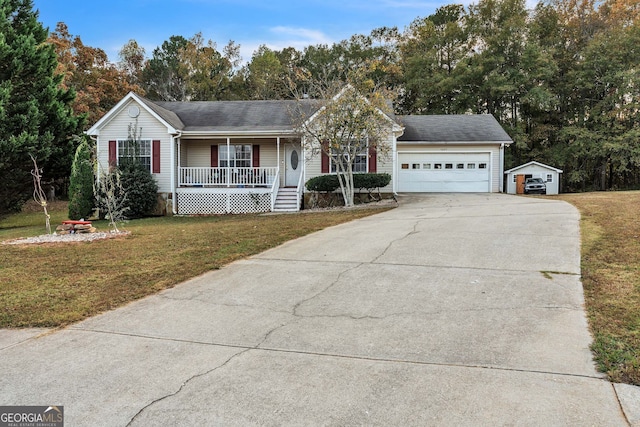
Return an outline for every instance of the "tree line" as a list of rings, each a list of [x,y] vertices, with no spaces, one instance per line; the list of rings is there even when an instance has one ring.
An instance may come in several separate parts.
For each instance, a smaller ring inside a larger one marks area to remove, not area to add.
[[[261,45],[244,64],[240,56],[240,46],[232,41],[222,47],[198,33],[188,38],[175,34],[148,54],[134,39],[123,45],[114,64],[102,49],[84,45],[79,35],[72,35],[62,22],[49,34],[38,22],[31,0],[3,1],[0,14],[0,110],[0,180],[10,160],[6,153],[23,143],[41,152],[45,165],[61,174],[66,165],[68,171],[74,148],[70,135],[92,125],[130,90],[157,101],[275,99],[318,98],[318,82],[348,82],[355,72],[363,83],[392,94],[396,114],[445,114],[484,113],[494,115],[516,142],[506,151],[506,169],[533,159],[564,170],[564,191],[575,191],[640,188],[640,131],[638,110],[640,99],[640,33],[638,0],[550,0],[528,11],[524,0],[481,0],[467,7],[455,3],[439,8],[430,16],[417,18],[404,29],[381,28],[335,43],[277,50]],[[36,80],[50,86],[23,104],[8,101]],[[39,133],[34,128],[45,129],[40,140],[54,141],[45,149],[24,135]],[[30,107],[42,110],[51,103],[52,110],[34,122]],[[43,58],[40,65],[25,53],[27,48],[38,51]],[[32,39],[17,36],[18,32],[31,34]]]

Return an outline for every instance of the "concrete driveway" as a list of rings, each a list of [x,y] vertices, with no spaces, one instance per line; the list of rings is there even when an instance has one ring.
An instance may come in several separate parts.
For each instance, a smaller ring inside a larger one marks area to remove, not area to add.
[[[564,202],[495,194],[401,196],[400,208],[319,232],[189,281],[172,289],[59,331],[33,337],[29,331],[0,333],[0,405],[64,405],[67,426],[246,425],[564,425],[628,426],[619,400],[628,398],[597,374],[592,360],[580,280],[579,213]]]

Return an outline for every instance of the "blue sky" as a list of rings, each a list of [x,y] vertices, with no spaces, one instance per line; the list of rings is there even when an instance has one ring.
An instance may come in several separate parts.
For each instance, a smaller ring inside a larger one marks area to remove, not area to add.
[[[153,50],[172,35],[179,35],[189,38],[201,31],[204,38],[216,42],[220,51],[230,39],[241,45],[241,52],[244,61],[248,61],[255,49],[263,43],[274,50],[292,46],[298,49],[313,44],[338,42],[355,34],[369,34],[374,28],[395,26],[402,30],[416,18],[429,16],[440,6],[453,3],[470,4],[469,0],[460,2],[436,0],[301,0],[294,1],[272,0],[113,0],[106,1],[85,0],[34,0],[34,7],[40,11],[39,20],[52,31],[60,20],[65,22],[71,34],[79,36],[86,45],[103,49],[112,61],[117,61],[117,53],[128,40],[134,39],[145,48],[149,58]]]

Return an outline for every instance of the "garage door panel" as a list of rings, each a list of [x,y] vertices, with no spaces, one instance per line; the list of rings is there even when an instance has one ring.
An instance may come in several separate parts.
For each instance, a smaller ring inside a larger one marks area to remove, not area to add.
[[[398,153],[399,170],[398,177],[398,190],[402,192],[490,192],[490,176],[489,153]]]

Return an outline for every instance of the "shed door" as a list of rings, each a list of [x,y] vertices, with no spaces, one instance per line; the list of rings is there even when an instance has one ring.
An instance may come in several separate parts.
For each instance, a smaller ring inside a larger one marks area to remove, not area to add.
[[[517,175],[516,176],[516,194],[524,194],[524,190],[525,176],[524,174],[519,174]]]
[[[491,192],[490,184],[491,170],[490,157],[489,153],[398,153],[398,191],[403,192]]]

